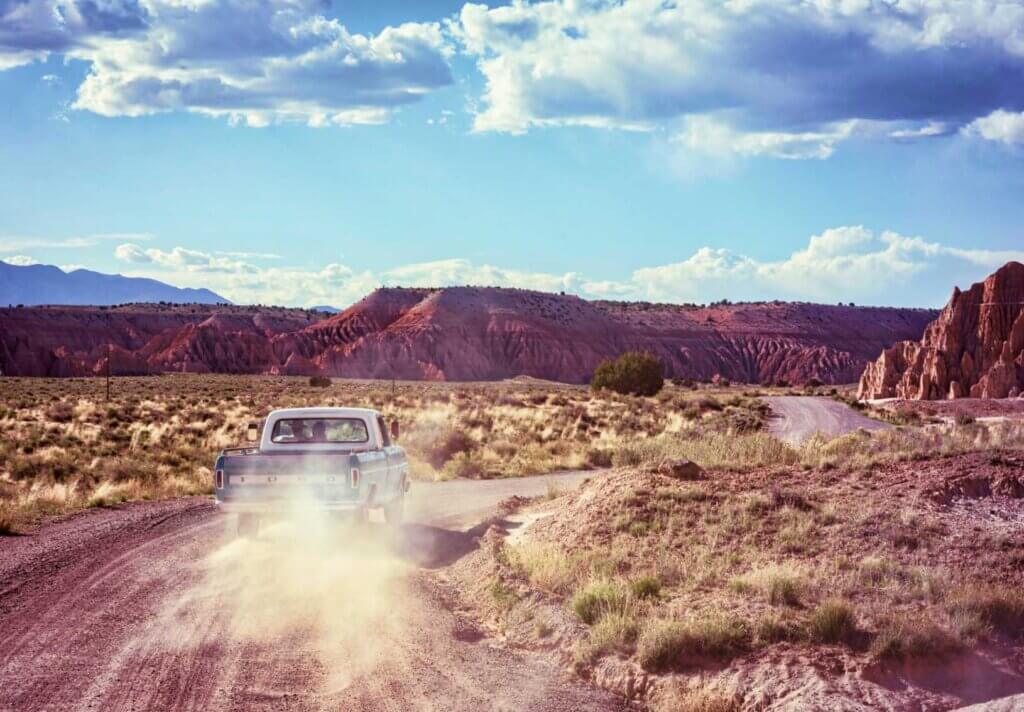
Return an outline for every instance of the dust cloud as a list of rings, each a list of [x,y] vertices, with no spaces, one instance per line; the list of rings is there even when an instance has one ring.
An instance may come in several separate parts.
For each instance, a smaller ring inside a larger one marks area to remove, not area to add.
[[[197,564],[199,574],[183,600],[174,601],[177,623],[182,623],[182,611],[191,608],[193,625],[197,611],[213,618],[227,648],[255,644],[258,649],[286,647],[296,640],[315,651],[325,675],[323,692],[330,694],[344,690],[354,680],[371,671],[388,654],[389,641],[394,641],[405,624],[408,602],[404,584],[408,566],[394,553],[393,532],[383,524],[345,521],[335,513],[318,511],[311,501],[294,496],[285,514],[264,520],[257,535],[235,536],[233,517],[225,516],[222,543]]]

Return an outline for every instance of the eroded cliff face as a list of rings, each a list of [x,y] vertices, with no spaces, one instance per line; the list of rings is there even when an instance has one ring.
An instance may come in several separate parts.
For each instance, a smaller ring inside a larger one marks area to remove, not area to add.
[[[111,364],[113,373],[177,372],[261,373],[440,380],[492,380],[525,375],[567,382],[586,382],[601,360],[632,349],[652,352],[664,362],[667,376],[708,379],[718,375],[735,381],[758,383],[821,381],[825,383],[854,382],[870,358],[900,339],[918,338],[935,311],[804,304],[766,303],[704,307],[587,301],[577,297],[511,289],[457,287],[438,289],[380,289],[330,319],[299,310],[229,307],[167,312],[149,304],[108,310],[78,308],[0,309],[0,367],[6,375],[86,375],[104,371],[107,342],[117,346]]]
[[[860,380],[859,397],[868,399],[893,397],[926,400],[967,397],[990,398],[1016,397],[1024,390],[1024,264],[1011,262],[965,292],[955,289],[950,301],[934,322],[929,325],[920,341],[904,341],[884,350],[877,360],[867,366]]]

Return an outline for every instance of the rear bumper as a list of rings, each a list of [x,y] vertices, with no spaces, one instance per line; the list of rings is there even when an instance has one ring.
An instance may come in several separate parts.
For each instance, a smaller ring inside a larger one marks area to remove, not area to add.
[[[360,502],[305,501],[298,503],[287,501],[230,501],[215,500],[217,511],[229,514],[243,513],[248,514],[277,514],[315,512],[336,512],[355,513],[365,508],[365,504]]]

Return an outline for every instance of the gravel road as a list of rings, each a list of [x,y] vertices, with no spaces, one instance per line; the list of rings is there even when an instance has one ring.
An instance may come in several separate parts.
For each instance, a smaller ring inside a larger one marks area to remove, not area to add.
[[[804,396],[778,396],[763,399],[770,405],[774,417],[769,422],[769,429],[772,434],[789,443],[799,445],[817,431],[833,437],[860,429],[877,430],[892,428],[889,424],[868,418],[842,403],[829,398]]]
[[[392,543],[371,523],[368,531],[318,527],[314,522],[270,524],[253,540],[229,535],[230,518],[218,514],[205,497],[86,511],[24,536],[0,538],[0,710],[538,710],[623,710],[621,701],[571,678],[544,656],[501,648],[478,632],[443,579],[443,567],[473,547],[471,526],[503,497],[543,493],[551,480],[567,488],[587,475],[574,474],[500,481],[414,484],[408,509],[411,521]]]

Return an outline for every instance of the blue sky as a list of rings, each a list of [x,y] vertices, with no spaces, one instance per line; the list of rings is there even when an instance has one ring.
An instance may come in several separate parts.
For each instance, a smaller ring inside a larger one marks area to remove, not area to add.
[[[1009,259],[1024,259],[1024,5],[1016,1],[748,0],[726,4],[705,0],[572,0],[487,6],[452,2],[314,2],[310,0],[0,0],[0,259],[150,276],[175,284],[209,287],[238,302],[347,305],[378,285],[497,284],[574,292],[586,297],[705,302],[720,299],[783,299],[933,306]]]

